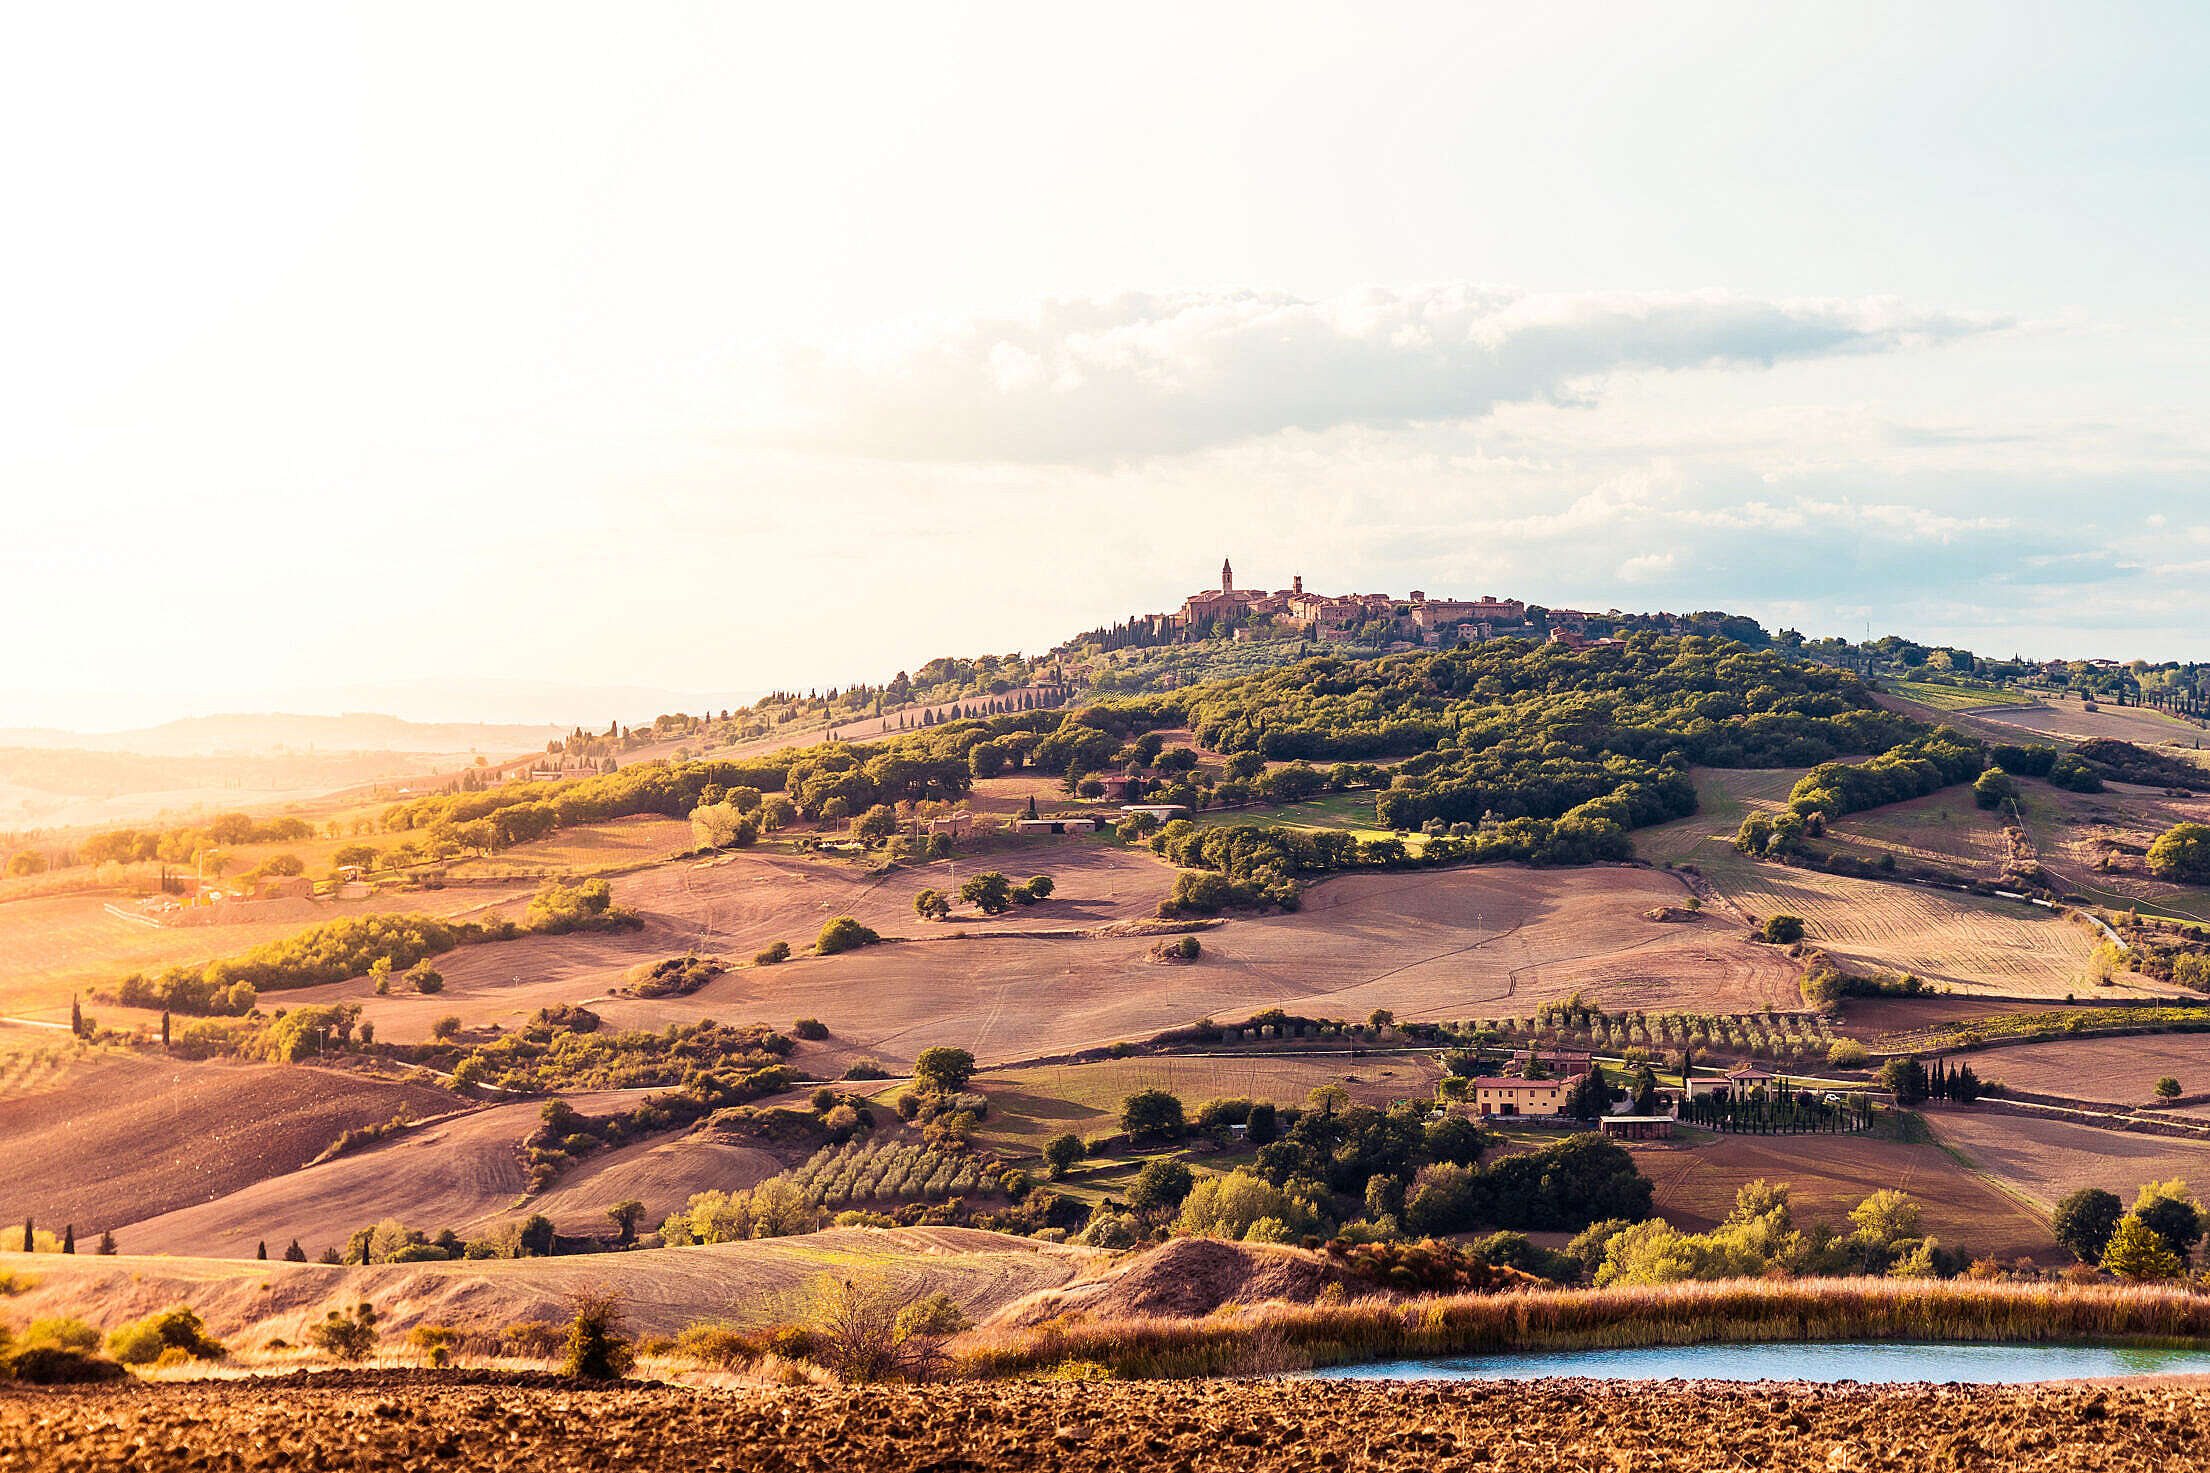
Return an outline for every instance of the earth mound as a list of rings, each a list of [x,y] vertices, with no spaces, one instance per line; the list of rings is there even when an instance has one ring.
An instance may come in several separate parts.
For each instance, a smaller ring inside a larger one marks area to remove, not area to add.
[[[997,1321],[1010,1326],[1034,1325],[1073,1312],[1098,1320],[1155,1317],[1198,1319],[1231,1303],[1249,1306],[1267,1302],[1310,1303],[1332,1284],[1353,1297],[1381,1292],[1320,1253],[1279,1245],[1200,1238],[1178,1238],[1115,1263],[1097,1275],[1035,1294],[1011,1306]]]

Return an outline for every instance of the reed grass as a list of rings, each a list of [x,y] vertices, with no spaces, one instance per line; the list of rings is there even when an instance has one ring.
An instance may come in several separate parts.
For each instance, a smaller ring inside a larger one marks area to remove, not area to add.
[[[1291,1371],[1360,1361],[1519,1351],[1623,1348],[1720,1342],[1809,1342],[1872,1339],[1936,1342],[2097,1342],[2180,1348],[2210,1347],[2210,1298],[2178,1287],[2061,1285],[1954,1280],[1827,1279],[1786,1281],[1746,1280],[1605,1289],[1542,1291],[1400,1300],[1371,1299],[1339,1305],[1265,1305],[1229,1319],[1135,1318],[1087,1321],[1072,1317],[1028,1329],[987,1333],[969,1340],[958,1360],[961,1373],[982,1377],[1035,1374],[1069,1362],[1094,1362],[1125,1378],[1199,1377]]]

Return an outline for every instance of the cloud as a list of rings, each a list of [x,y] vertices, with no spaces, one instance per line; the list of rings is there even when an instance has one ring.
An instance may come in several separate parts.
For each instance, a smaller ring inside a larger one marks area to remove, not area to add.
[[[1402,289],[1368,288],[1326,301],[1248,290],[1045,301],[1023,317],[972,318],[888,341],[780,348],[771,378],[778,404],[763,400],[745,437],[758,444],[895,459],[1104,464],[1180,454],[1289,431],[1322,432],[1348,426],[1386,428],[1474,419],[1503,403],[1584,401],[1594,378],[1613,371],[1769,367],[1785,361],[1892,352],[2002,329],[2005,318],[1913,309],[1894,299],[1764,299],[1723,292],[1533,294],[1491,286],[1452,284]]]

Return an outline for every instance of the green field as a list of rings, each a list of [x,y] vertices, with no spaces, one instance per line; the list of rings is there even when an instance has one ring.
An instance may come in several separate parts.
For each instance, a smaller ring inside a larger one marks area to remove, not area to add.
[[[1927,706],[1942,710],[1958,710],[1995,705],[2019,705],[2030,704],[2018,693],[2006,688],[1974,682],[1952,684],[1890,678],[1884,686],[1894,694]]]
[[[1378,826],[1374,815],[1375,793],[1369,790],[1325,794],[1297,804],[1200,813],[1192,820],[1201,825],[1245,823],[1272,824],[1302,829],[1334,829],[1347,832],[1362,841],[1399,837],[1395,831]],[[1402,835],[1409,850],[1418,853],[1425,841],[1423,834]]]

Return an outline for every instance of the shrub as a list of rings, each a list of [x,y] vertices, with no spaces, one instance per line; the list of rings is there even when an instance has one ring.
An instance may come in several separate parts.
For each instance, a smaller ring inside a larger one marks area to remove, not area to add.
[[[828,1038],[830,1034],[826,1026],[816,1018],[809,1017],[796,1020],[791,1031],[796,1038],[812,1041],[816,1041]]]
[[[863,1081],[887,1079],[893,1077],[890,1070],[878,1060],[871,1058],[863,1058],[848,1065],[841,1077],[848,1081]]]
[[[792,954],[792,949],[787,941],[778,940],[765,949],[757,953],[753,959],[754,965],[761,966],[775,965],[787,961]]]
[[[50,1346],[58,1349],[88,1353],[98,1351],[102,1336],[97,1328],[81,1320],[64,1316],[35,1319],[23,1330],[22,1339],[25,1346]]]
[[[145,1365],[159,1360],[166,1352],[177,1351],[186,1359],[221,1359],[227,1352],[223,1346],[206,1335],[203,1319],[187,1306],[178,1306],[157,1312],[109,1334],[109,1350],[115,1359],[127,1365]]]
[[[29,1345],[0,1357],[0,1378],[31,1385],[87,1384],[123,1380],[129,1375],[122,1363],[95,1355],[86,1350],[50,1344]]]
[[[1993,809],[2016,799],[2019,791],[2016,781],[2000,767],[1990,767],[1979,775],[1973,784],[1974,799],[1976,806],[1982,809]]]
[[[1801,917],[1785,914],[1775,914],[1765,920],[1759,931],[1759,938],[1770,944],[1788,945],[1802,940],[1805,933],[1805,924]]]
[[[827,956],[838,954],[876,943],[881,939],[878,933],[849,916],[839,916],[828,921],[820,931],[814,949],[818,955]]]
[[[501,1329],[498,1337],[502,1351],[517,1358],[536,1359],[549,1358],[563,1343],[563,1331],[556,1325],[547,1321],[532,1320],[510,1323]]]
[[[634,1363],[634,1354],[629,1341],[621,1335],[623,1316],[620,1304],[609,1288],[587,1287],[577,1291],[571,1301],[574,1310],[562,1370],[566,1375],[595,1380],[614,1380],[627,1375]]]
[[[1854,1039],[1841,1038],[1830,1045],[1827,1054],[1827,1062],[1831,1067],[1852,1069],[1865,1067],[1869,1060],[1869,1053],[1865,1045]]]
[[[372,1305],[364,1301],[357,1304],[352,1312],[346,1313],[334,1308],[328,1311],[323,1321],[308,1328],[307,1339],[317,1348],[338,1359],[356,1361],[365,1358],[375,1346],[378,1316]]]
[[[765,1346],[759,1337],[733,1326],[721,1323],[698,1323],[685,1328],[675,1341],[675,1353],[708,1367],[726,1370],[736,1369],[758,1359],[764,1352]]]

